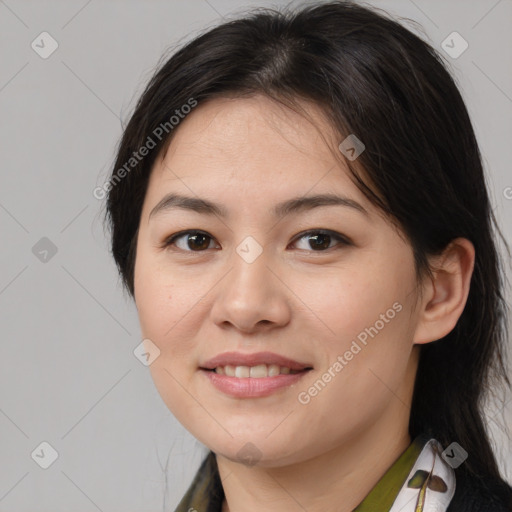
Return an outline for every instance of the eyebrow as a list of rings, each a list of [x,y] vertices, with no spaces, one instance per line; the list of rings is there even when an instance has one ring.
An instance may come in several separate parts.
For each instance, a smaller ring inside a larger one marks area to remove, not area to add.
[[[275,205],[271,212],[276,218],[282,218],[293,213],[297,213],[324,206],[342,206],[354,209],[368,216],[367,210],[359,203],[349,198],[329,193],[310,196],[302,196],[289,199]],[[155,207],[151,210],[148,220],[155,215],[177,208],[188,210],[207,215],[215,215],[224,218],[228,218],[229,214],[223,205],[202,198],[186,196],[174,193],[170,193],[163,197]]]

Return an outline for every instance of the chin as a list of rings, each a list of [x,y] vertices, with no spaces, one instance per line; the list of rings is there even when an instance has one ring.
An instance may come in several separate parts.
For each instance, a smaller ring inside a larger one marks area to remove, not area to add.
[[[290,442],[294,439],[292,435],[287,436],[286,439],[282,437],[277,437],[272,441],[268,439],[268,434],[256,436],[248,435],[244,436],[239,436],[226,442],[217,443],[213,442],[208,443],[205,445],[216,454],[229,460],[246,466],[271,467],[280,467],[295,463],[300,459],[300,454],[296,442]]]

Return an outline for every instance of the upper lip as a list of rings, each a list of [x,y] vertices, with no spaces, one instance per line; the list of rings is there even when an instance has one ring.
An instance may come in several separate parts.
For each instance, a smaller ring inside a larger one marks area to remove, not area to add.
[[[220,366],[254,366],[264,364],[270,365],[273,364],[299,371],[308,368],[312,368],[311,364],[296,361],[281,355],[266,351],[257,353],[247,354],[236,352],[226,352],[218,355],[208,360],[201,365],[201,368],[212,370]]]

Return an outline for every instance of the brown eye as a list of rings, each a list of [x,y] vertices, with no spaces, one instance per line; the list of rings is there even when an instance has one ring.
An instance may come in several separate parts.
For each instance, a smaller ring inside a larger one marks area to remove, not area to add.
[[[198,231],[188,231],[184,232],[178,233],[165,240],[164,247],[175,245],[180,249],[190,252],[200,252],[208,249],[212,238],[205,233]],[[181,239],[185,239],[185,244],[180,245],[175,242]]]
[[[330,245],[331,240],[331,236],[327,234],[323,233],[313,235],[309,237],[309,242],[311,246],[314,250],[321,249],[328,249]]]
[[[304,239],[307,243],[307,247],[299,248],[307,251],[320,252],[325,252],[330,249],[351,245],[351,241],[347,238],[338,233],[327,230],[312,230],[302,233],[296,238],[294,244]],[[185,252],[202,252],[211,248],[210,243],[214,239],[205,232],[194,230],[180,232],[173,235],[164,242],[161,247],[175,246],[178,249]]]
[[[305,250],[312,250],[316,252],[323,252],[336,246],[337,245],[345,246],[350,245],[350,241],[345,237],[337,233],[325,230],[311,230],[302,234],[295,240],[306,240],[309,247],[302,248]],[[332,246],[331,245],[332,241],[337,241],[338,243]]]
[[[188,241],[188,246],[193,249],[197,249],[202,250],[207,249],[209,245],[209,238],[208,236],[201,233],[197,233],[199,234],[194,234],[189,237],[187,243]]]

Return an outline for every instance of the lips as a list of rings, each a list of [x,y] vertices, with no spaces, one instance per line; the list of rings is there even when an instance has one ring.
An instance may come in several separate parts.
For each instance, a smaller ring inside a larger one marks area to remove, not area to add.
[[[238,367],[243,366],[252,367],[264,364],[268,366],[273,365],[290,368],[290,370],[300,371],[313,368],[311,364],[294,360],[268,351],[249,354],[245,354],[238,352],[225,352],[214,357],[201,364],[200,368],[206,370],[213,370],[218,367],[224,367],[229,366]]]

